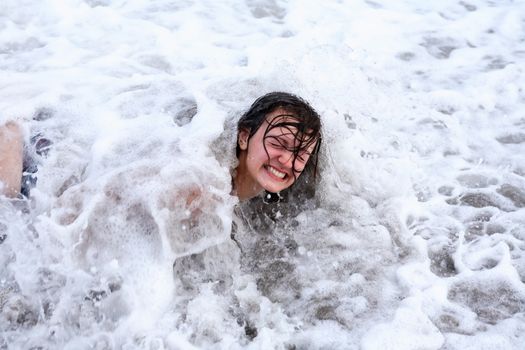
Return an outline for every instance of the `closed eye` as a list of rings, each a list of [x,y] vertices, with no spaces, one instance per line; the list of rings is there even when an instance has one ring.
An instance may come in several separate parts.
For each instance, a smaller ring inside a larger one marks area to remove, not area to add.
[[[305,162],[305,160],[309,158],[312,154],[310,152],[306,151],[303,151],[298,154],[297,158],[303,162]]]
[[[282,144],[278,142],[269,142],[270,146],[273,146],[271,147],[278,149],[282,149],[286,147]]]
[[[282,137],[271,137],[270,141],[269,139],[269,144],[273,147],[274,147],[278,149],[289,149],[289,143],[287,139]]]

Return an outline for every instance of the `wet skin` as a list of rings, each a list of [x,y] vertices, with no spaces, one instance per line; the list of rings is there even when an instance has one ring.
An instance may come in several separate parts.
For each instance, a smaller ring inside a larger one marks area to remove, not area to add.
[[[264,136],[269,123],[275,124],[285,118],[294,118],[290,116],[282,116],[288,114],[285,110],[278,108],[267,115],[266,120],[252,137],[248,141],[249,131],[243,129],[239,133],[239,144],[241,151],[235,182],[237,194],[241,200],[250,198],[265,190],[274,193],[281,191],[291,186],[304,169],[315,147],[315,142],[306,149],[300,151],[294,163],[294,155],[289,149],[299,145],[296,136],[297,130],[293,128],[274,127]]]
[[[23,137],[21,128],[15,122],[9,122],[3,126],[0,125],[0,195],[5,195],[9,197],[16,197],[20,191],[21,185],[23,158]]]

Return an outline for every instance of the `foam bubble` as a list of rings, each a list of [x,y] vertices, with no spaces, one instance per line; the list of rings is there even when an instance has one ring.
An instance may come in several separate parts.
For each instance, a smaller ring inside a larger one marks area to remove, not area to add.
[[[347,348],[351,347],[408,349],[521,348],[523,341],[524,222],[523,95],[521,4],[453,1],[402,2],[306,3],[298,1],[197,2],[96,0],[44,1],[5,1],[0,22],[0,69],[0,124],[15,119],[23,126],[28,145],[34,135],[50,141],[44,153],[33,150],[37,181],[29,200],[0,198],[0,261],[5,268],[0,274],[0,346],[63,348]],[[307,99],[323,116],[323,137],[317,179],[301,177],[295,187],[280,194],[280,203],[265,204],[261,197],[244,204],[231,195],[231,171],[235,166],[236,120],[259,95],[276,90],[290,91]]]

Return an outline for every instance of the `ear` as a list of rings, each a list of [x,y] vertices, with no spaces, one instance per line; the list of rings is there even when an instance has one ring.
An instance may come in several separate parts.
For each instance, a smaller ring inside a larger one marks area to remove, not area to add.
[[[238,138],[238,144],[240,149],[243,150],[247,150],[248,146],[249,131],[245,129],[241,129],[243,130],[239,131]]]

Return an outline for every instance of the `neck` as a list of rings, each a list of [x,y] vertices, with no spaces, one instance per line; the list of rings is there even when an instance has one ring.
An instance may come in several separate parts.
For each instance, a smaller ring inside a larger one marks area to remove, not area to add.
[[[241,154],[239,156],[239,164],[235,171],[233,178],[233,191],[238,197],[240,201],[250,199],[258,195],[263,189],[249,174],[246,168],[246,162],[247,152],[241,150]]]

